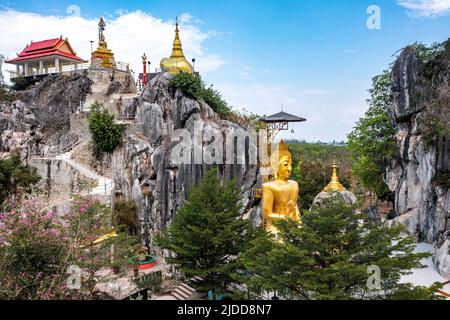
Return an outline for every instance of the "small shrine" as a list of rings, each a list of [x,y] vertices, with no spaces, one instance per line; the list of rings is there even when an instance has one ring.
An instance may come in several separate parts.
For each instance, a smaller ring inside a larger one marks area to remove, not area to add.
[[[321,207],[323,203],[330,199],[334,197],[338,197],[345,203],[349,205],[354,205],[357,201],[356,195],[349,191],[340,183],[338,175],[338,168],[337,163],[338,162],[334,161],[332,167],[332,175],[330,181],[326,187],[317,195],[313,201],[312,208],[316,207]]]
[[[92,53],[91,58],[91,67],[98,68],[116,68],[116,63],[114,57],[114,53],[108,48],[107,43],[105,39],[104,33],[106,25],[105,20],[101,17],[98,25],[99,27],[99,40],[97,49]]]

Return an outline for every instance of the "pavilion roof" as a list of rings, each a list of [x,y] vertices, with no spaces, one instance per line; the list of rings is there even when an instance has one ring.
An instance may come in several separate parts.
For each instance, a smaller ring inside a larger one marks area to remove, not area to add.
[[[36,42],[32,42],[28,45],[25,48],[16,58],[6,61],[7,63],[11,63],[23,61],[33,59],[40,58],[57,55],[73,60],[81,62],[85,62],[87,61],[77,56],[75,51],[74,51],[69,43],[68,39],[63,39],[61,36],[60,38],[50,39]]]
[[[264,117],[259,120],[262,122],[270,123],[281,122],[302,122],[306,121],[306,119],[293,115],[287,113],[283,111],[276,114],[270,116]]]

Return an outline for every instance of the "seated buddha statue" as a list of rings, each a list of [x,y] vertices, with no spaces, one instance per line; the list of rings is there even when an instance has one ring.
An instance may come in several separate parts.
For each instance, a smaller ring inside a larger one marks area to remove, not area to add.
[[[289,179],[292,172],[292,157],[284,141],[280,141],[277,150],[272,154],[270,163],[273,171],[274,180],[263,184],[262,187],[262,209],[264,225],[265,230],[276,235],[280,231],[273,225],[276,221],[292,219],[294,221],[301,221],[299,208],[297,204],[299,189],[298,183]]]

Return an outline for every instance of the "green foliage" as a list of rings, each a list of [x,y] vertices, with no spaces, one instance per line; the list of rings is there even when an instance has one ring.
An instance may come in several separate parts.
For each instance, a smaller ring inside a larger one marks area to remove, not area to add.
[[[6,86],[0,86],[0,102],[12,102],[16,100],[17,98],[17,94],[8,89]]]
[[[364,187],[377,193],[378,197],[391,198],[383,180],[383,170],[385,162],[395,156],[396,144],[394,137],[395,131],[395,127],[388,114],[388,110],[392,100],[392,95],[390,87],[390,73],[387,69],[380,75],[373,78],[373,87],[369,90],[371,97],[368,101],[369,108],[364,117],[360,119],[353,130],[348,136],[348,144],[349,148],[352,152],[355,162],[353,170],[355,175]]]
[[[450,170],[441,170],[437,172],[434,178],[434,183],[438,186],[445,188],[450,188]]]
[[[199,75],[186,73],[187,72],[180,72],[180,73],[172,77],[168,85],[173,88],[180,89],[183,93],[192,98],[198,101],[203,101],[209,105],[221,118],[225,117],[231,113],[231,109],[225,100],[223,100],[219,92],[211,87],[206,88],[204,83]]]
[[[283,297],[290,299],[320,300],[337,299],[437,299],[436,290],[442,285],[436,284],[429,288],[400,283],[401,275],[410,274],[410,270],[423,267],[421,260],[430,254],[415,253],[413,239],[401,236],[402,227],[388,228],[373,224],[360,225],[359,220],[363,217],[354,213],[353,209],[334,199],[325,207],[303,215],[303,225],[290,221],[278,222],[280,241],[276,241],[271,235],[265,238],[259,238],[253,241],[248,251],[240,256],[249,276],[241,278],[253,291],[276,291]],[[369,276],[368,270],[369,266],[378,266],[381,271],[381,288],[370,289],[367,285]]]
[[[450,128],[448,124],[450,121],[450,88],[448,82],[450,78],[450,39],[442,43],[436,43],[428,47],[428,46],[418,43],[409,46],[414,50],[420,61],[419,70],[421,78],[421,86],[425,89],[424,94],[426,97],[425,104],[426,108],[419,119],[419,128],[426,147],[430,148],[439,144],[441,140],[450,136]]]
[[[339,168],[338,174],[341,182],[347,189],[351,189],[352,180],[353,180],[351,169],[352,162],[351,155],[346,146],[339,146],[318,144],[298,143],[291,141],[287,142],[293,158],[293,171],[291,179],[297,181],[300,187],[299,206],[302,211],[309,210],[314,199],[323,189],[329,183],[332,172],[332,164],[335,159],[337,161]]]
[[[224,288],[233,281],[232,276],[239,267],[236,257],[249,247],[251,241],[261,231],[253,229],[249,221],[240,218],[240,192],[235,186],[233,181],[228,183],[222,183],[217,176],[217,170],[212,170],[207,173],[198,186],[191,189],[186,203],[178,212],[171,226],[157,238],[158,245],[173,252],[175,256],[166,260],[174,265],[188,277],[200,276],[205,279],[200,289],[206,291]]]
[[[14,78],[11,80],[13,83],[12,89],[16,91],[22,91],[28,88],[30,84],[24,77],[16,77],[18,78]]]
[[[112,227],[113,218],[113,214],[110,208],[89,197],[80,198],[74,200],[69,212],[65,216],[65,234],[71,242],[68,257],[71,265],[75,265],[81,268],[85,274],[82,280],[82,291],[85,296],[91,299],[94,297],[94,289],[97,284],[103,280],[95,274],[103,268],[114,268],[127,267],[128,261],[137,251],[139,247],[138,241],[135,237],[129,236]],[[111,237],[100,242],[96,242],[96,239],[115,231],[117,236]],[[113,251],[110,247],[114,246]]]
[[[26,192],[31,192],[33,186],[37,184],[40,180],[40,178],[35,167],[28,166],[21,163],[20,155],[16,153],[12,155],[9,159],[0,160],[0,206],[6,198],[16,193],[20,190]]]
[[[115,203],[114,210],[114,215],[115,221],[118,226],[122,226],[126,229],[129,234],[138,234],[139,223],[137,219],[136,208],[137,210],[136,204],[132,201],[128,201],[120,200]]]
[[[178,89],[188,96],[194,99],[200,101],[203,97],[204,85],[201,79],[201,77],[196,75],[185,72],[181,72],[171,78],[169,84],[170,87]]]
[[[97,152],[101,152],[112,153],[116,149],[121,146],[124,130],[124,126],[114,123],[114,116],[107,111],[102,104],[96,101],[91,107],[91,112],[88,119],[89,123],[89,128],[92,135],[92,139]]]

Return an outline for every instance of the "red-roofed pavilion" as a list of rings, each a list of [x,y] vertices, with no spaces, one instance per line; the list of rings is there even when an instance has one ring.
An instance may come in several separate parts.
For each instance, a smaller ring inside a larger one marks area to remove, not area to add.
[[[67,38],[63,39],[62,36],[60,38],[52,39],[36,42],[31,42],[17,57],[17,58],[6,61],[7,63],[16,65],[16,77],[23,76],[27,77],[29,76],[62,73],[62,66],[72,65],[74,70],[77,70],[79,64],[86,63],[87,61],[77,56],[75,51],[72,48]]]

